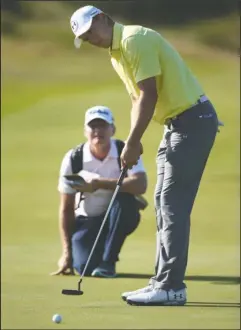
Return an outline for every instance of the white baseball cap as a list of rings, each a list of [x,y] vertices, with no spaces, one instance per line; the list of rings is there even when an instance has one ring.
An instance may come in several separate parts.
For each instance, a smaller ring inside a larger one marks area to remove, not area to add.
[[[85,118],[85,125],[88,125],[92,120],[97,119],[101,119],[110,124],[112,124],[114,123],[114,119],[111,111],[108,107],[104,106],[95,106],[90,108],[86,111]]]
[[[103,12],[101,10],[93,6],[89,5],[80,8],[74,12],[72,16],[71,15],[70,23],[72,30],[75,35],[75,37],[74,44],[76,48],[80,48],[82,41],[79,37],[80,36],[89,30],[91,26],[93,17]]]

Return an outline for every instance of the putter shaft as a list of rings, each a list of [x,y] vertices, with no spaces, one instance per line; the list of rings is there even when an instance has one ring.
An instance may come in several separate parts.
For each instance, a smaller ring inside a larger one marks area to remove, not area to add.
[[[82,273],[78,283],[78,290],[62,290],[62,294],[71,295],[82,295],[83,293],[83,291],[81,291],[81,283],[86,271],[95,248],[98,241],[100,235],[108,217],[110,211],[112,207],[117,194],[118,193],[120,188],[128,169],[127,167],[124,167],[122,170],[118,180],[117,183],[116,187],[110,202],[104,218],[101,226],[99,230],[98,234],[96,238],[93,246],[91,250],[85,266]]]

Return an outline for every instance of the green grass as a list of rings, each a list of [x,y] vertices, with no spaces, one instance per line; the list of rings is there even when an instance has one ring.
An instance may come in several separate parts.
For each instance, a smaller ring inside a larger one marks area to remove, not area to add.
[[[76,288],[78,277],[51,277],[47,274],[56,269],[56,263],[61,251],[57,225],[58,203],[57,181],[60,163],[65,152],[83,140],[83,118],[86,108],[98,104],[106,104],[113,109],[117,125],[117,137],[125,139],[128,132],[130,102],[124,88],[112,69],[105,51],[92,52],[89,48],[78,52],[71,48],[54,48],[54,43],[3,39],[2,48],[2,138],[1,142],[2,152],[2,205],[1,209],[2,229],[1,233],[2,245],[2,329],[86,329],[90,328],[107,329],[130,328],[149,329],[238,329],[240,320],[238,307],[240,302],[238,278],[240,269],[239,258],[239,84],[239,62],[234,56],[215,52],[182,37],[176,40],[173,31],[165,31],[176,45],[203,85],[216,107],[220,118],[226,123],[218,136],[207,166],[193,212],[189,262],[187,271],[188,305],[182,308],[137,308],[126,305],[120,298],[121,292],[145,286],[154,269],[155,245],[155,221],[152,195],[155,183],[155,156],[162,133],[162,127],[152,122],[143,140],[145,152],[143,156],[149,179],[149,186],[146,196],[151,204],[144,213],[140,227],[127,241],[122,251],[118,272],[133,275],[110,280],[85,278],[83,282],[84,297],[65,297],[61,295],[61,288]],[[50,319],[56,312],[63,316],[63,323],[55,326]]]

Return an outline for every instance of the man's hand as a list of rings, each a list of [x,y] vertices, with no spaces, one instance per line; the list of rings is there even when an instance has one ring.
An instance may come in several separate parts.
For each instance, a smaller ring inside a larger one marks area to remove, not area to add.
[[[140,142],[136,143],[131,143],[131,144],[127,141],[122,151],[120,158],[122,167],[123,167],[127,166],[129,169],[136,165],[140,156],[143,152],[143,148],[141,143]]]
[[[72,257],[70,252],[65,252],[67,253],[63,253],[63,254],[60,258],[58,262],[58,267],[60,268],[56,271],[51,273],[50,275],[61,275],[59,274],[68,275],[74,275],[74,271],[72,265]]]
[[[71,184],[71,186],[74,190],[75,189],[80,192],[85,192],[92,193],[99,189],[98,180],[99,179],[92,179],[92,180],[81,185],[77,185]]]

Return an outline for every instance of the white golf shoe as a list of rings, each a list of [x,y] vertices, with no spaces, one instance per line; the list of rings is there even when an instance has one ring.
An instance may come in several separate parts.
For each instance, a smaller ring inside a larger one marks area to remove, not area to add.
[[[128,304],[132,305],[145,306],[173,306],[184,305],[186,302],[186,289],[182,289],[177,291],[170,290],[168,291],[161,289],[154,289],[152,290],[147,292],[143,292],[135,295],[131,295],[127,296],[126,300]]]
[[[142,293],[146,293],[152,291],[153,289],[152,285],[149,285],[145,287],[134,291],[131,291],[122,293],[122,295],[121,296],[124,301],[126,301],[127,297],[134,295],[140,294]]]

